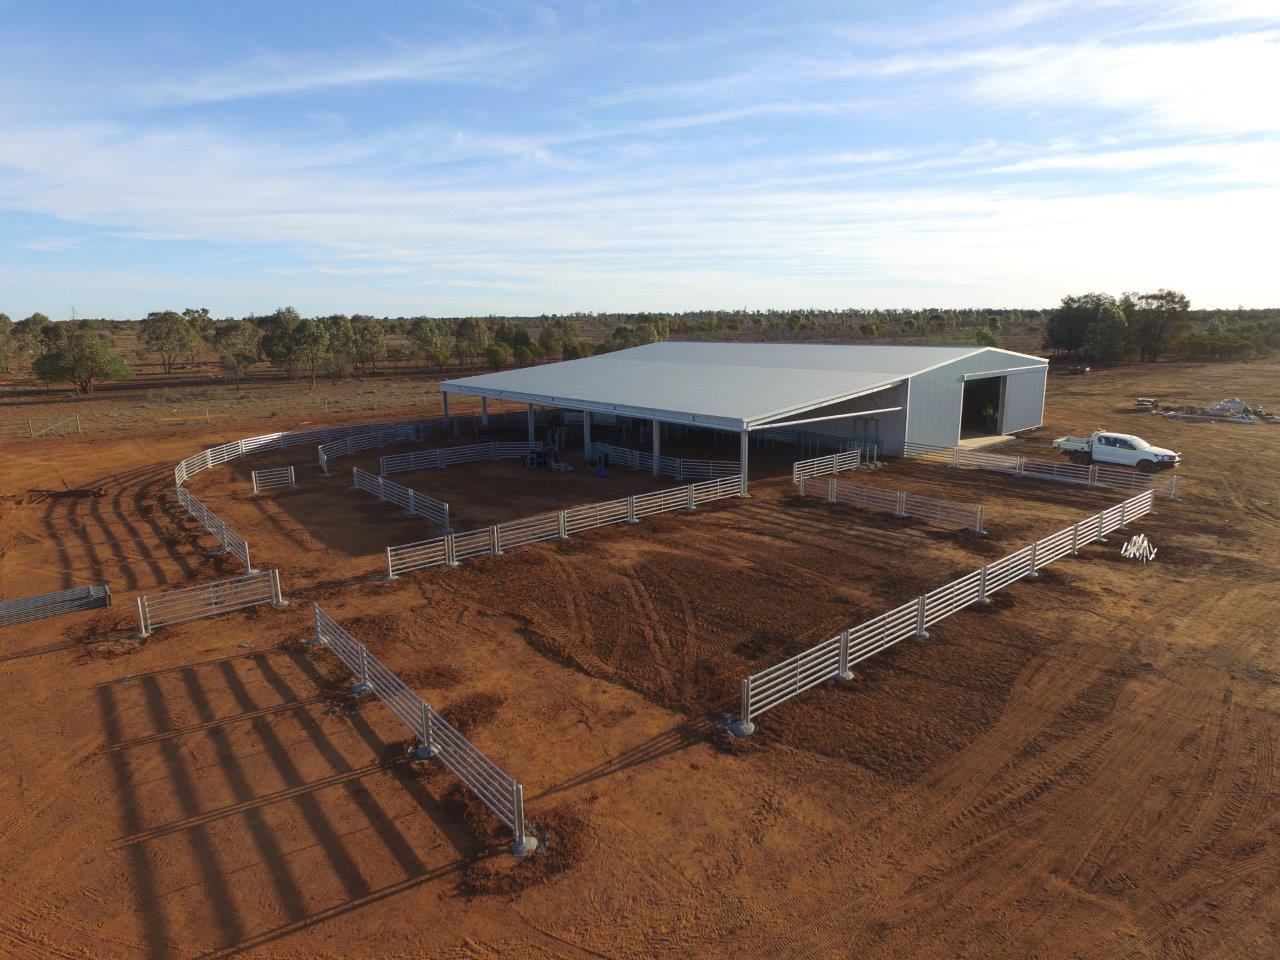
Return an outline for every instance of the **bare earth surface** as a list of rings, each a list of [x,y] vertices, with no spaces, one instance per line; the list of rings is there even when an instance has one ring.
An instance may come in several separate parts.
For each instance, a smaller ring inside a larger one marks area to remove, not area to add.
[[[779,458],[760,457],[750,497],[380,583],[385,546],[435,536],[433,525],[350,488],[350,466],[375,466],[379,451],[339,461],[325,480],[308,448],[237,461],[194,478],[190,488],[251,543],[257,565],[279,567],[291,604],[160,630],[143,646],[132,641],[134,596],[238,573],[176,508],[172,463],[206,445],[294,425],[246,408],[244,419],[0,445],[0,594],[7,598],[106,581],[117,598],[112,608],[0,630],[0,956],[17,958],[382,957],[1274,957],[1280,950],[1280,785],[1274,764],[1279,726],[1280,428],[1170,422],[1127,410],[1134,394],[1213,400],[1232,395],[1280,407],[1280,365],[1167,365],[1051,379],[1045,428],[1019,446],[1034,453],[1060,433],[1123,428],[1184,452],[1184,497],[1138,523],[1160,549],[1150,567],[1120,559],[1116,537],[1001,593],[989,611],[961,613],[863,667],[851,685],[826,685],[761,718],[759,734],[734,749],[713,735],[713,719],[732,708],[738,678],[1120,499],[1120,495],[900,463],[856,479],[984,505],[990,538],[793,498]],[[318,602],[521,781],[545,850],[516,866],[502,837],[438,768],[412,769],[395,759],[404,732],[376,701],[346,702],[347,675],[328,655],[303,652],[312,602]],[[452,503],[459,529],[672,485],[635,472],[525,471],[510,461],[407,474],[395,479]],[[248,469],[295,463],[299,490],[250,497]]]

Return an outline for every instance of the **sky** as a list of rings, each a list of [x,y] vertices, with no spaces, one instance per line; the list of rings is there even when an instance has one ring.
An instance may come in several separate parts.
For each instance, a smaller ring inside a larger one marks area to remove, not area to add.
[[[305,314],[451,315],[785,307],[1053,306],[1065,293],[1179,288],[1199,307],[1280,306],[1280,1],[1260,0],[1019,0],[993,3],[845,2],[446,2],[51,2],[0,0],[0,312],[17,319],[38,309],[52,317],[139,317],[152,310],[200,306],[227,317],[292,305]]]

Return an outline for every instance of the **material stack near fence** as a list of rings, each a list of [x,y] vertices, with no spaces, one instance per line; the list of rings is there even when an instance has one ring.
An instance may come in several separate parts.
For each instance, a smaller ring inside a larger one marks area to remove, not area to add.
[[[984,535],[982,505],[964,504],[876,486],[857,483],[849,479],[832,475],[821,481],[802,477],[798,482],[799,495],[821,497],[830,503],[843,503],[865,510],[891,513],[899,517],[919,519],[935,525],[950,528],[965,528]]]
[[[521,857],[537,848],[537,840],[526,831],[522,785],[490,760],[464,736],[382,663],[364,646],[315,604],[314,609],[314,642],[329,649],[351,670],[357,681],[351,690],[354,695],[374,694],[410,731],[419,745],[414,757],[421,760],[439,759],[513,834],[512,852]]]
[[[268,602],[278,608],[284,606],[278,571],[273,569],[154,595],[138,596],[137,603],[141,637],[148,637],[158,628],[244,609]]]
[[[691,510],[702,504],[722,499],[741,496],[741,481],[739,477],[727,477],[662,491],[533,516],[478,530],[454,534],[425,541],[387,548],[388,579],[393,579],[402,573],[438,566],[453,567],[465,558],[484,555],[498,555],[510,548],[540,541],[566,538],[572,534],[597,527],[624,522],[636,522],[642,517],[679,509]]]
[[[739,736],[755,732],[754,720],[769,710],[830,679],[850,679],[853,666],[910,637],[927,637],[927,627],[973,604],[989,602],[989,595],[1020,579],[1037,577],[1039,569],[1062,557],[1071,555],[1151,511],[1154,492],[1149,490],[1020,549],[1014,553],[820,643],[784,661],[742,679],[740,686],[740,715],[729,728]]]
[[[0,626],[7,626],[57,616],[68,613],[110,606],[112,601],[110,590],[106,585],[89,585],[35,596],[0,602]]]
[[[954,447],[939,447],[910,442],[905,445],[903,457],[965,469],[977,469],[1020,477],[1077,485],[1092,489],[1101,487],[1127,491],[1153,489],[1174,500],[1178,499],[1178,478],[1176,474],[1148,474],[1137,471],[1099,465],[1081,465]]]

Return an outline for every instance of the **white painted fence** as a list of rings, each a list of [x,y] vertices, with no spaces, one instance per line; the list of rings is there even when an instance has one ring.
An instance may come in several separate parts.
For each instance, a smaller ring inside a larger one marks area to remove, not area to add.
[[[8,626],[79,611],[110,606],[112,601],[110,590],[106,585],[89,585],[50,593],[0,602],[0,626]]]
[[[411,515],[425,517],[440,523],[447,534],[450,530],[449,518],[450,509],[447,503],[358,468],[353,468],[353,484],[355,488],[374,494],[381,500],[388,501],[408,511]]]
[[[254,573],[250,558],[249,544],[184,487],[177,486],[177,497],[179,502],[193,518],[218,540],[223,551],[236,557],[244,567],[247,573]]]
[[[1154,491],[1148,490],[1019,550],[1003,558],[820,643],[792,657],[741,680],[739,716],[730,729],[741,735],[753,733],[755,717],[830,679],[849,679],[854,665],[910,637],[927,637],[927,627],[973,604],[988,602],[989,595],[1023,578],[1038,576],[1037,570],[1062,557],[1077,554],[1080,549],[1152,511]]]
[[[511,548],[545,540],[564,539],[573,534],[597,527],[623,522],[636,522],[643,517],[679,509],[691,510],[704,503],[741,495],[741,477],[730,477],[710,480],[672,489],[528,517],[495,526],[404,545],[387,548],[388,579],[392,579],[403,573],[438,566],[453,567],[465,558],[482,555],[498,555]]]
[[[278,570],[272,569],[159,594],[138,596],[137,601],[141,637],[146,637],[160,627],[218,615],[266,603],[281,607],[285,605],[281,592]]]
[[[537,840],[526,832],[522,785],[496,765],[347,631],[316,605],[314,609],[315,643],[327,647],[351,670],[357,680],[352,692],[358,695],[371,691],[409,730],[420,745],[414,755],[418,760],[437,759],[447,768],[513,832],[513,852],[520,856],[530,852],[537,847]]]
[[[801,483],[803,479],[857,469],[861,465],[862,453],[856,449],[820,457],[793,462],[793,483]]]
[[[292,488],[296,486],[294,466],[264,469],[251,471],[252,488],[255,495],[269,489]]]
[[[380,473],[383,477],[399,473],[427,469],[443,468],[453,464],[489,460],[519,459],[530,451],[542,451],[543,445],[541,441],[531,444],[524,442],[510,442],[484,443],[451,447],[443,447],[400,454],[380,456]]]
[[[866,510],[892,513],[897,516],[920,519],[938,526],[968,528],[979,534],[985,534],[982,524],[983,512],[981,505],[965,504],[877,486],[857,483],[849,479],[832,475],[823,480],[802,477],[798,483],[800,495],[821,497],[832,503],[843,503]]]
[[[700,478],[719,478],[738,475],[741,469],[738,461],[720,461],[659,456],[659,475],[681,480]],[[611,465],[627,467],[636,470],[652,471],[654,462],[652,453],[601,442],[592,442],[592,459],[597,460],[603,455],[607,456]]]
[[[1178,499],[1179,476],[1171,473],[1149,474],[1118,467],[1109,467],[1098,464],[1084,465],[976,450],[960,447],[943,447],[908,442],[904,446],[904,457],[966,469],[976,469],[1022,477],[1094,488],[1103,487],[1130,491],[1134,490],[1153,489],[1174,500]]]

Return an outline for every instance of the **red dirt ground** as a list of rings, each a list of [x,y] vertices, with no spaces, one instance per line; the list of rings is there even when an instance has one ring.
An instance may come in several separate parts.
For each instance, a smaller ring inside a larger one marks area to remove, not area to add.
[[[236,572],[175,508],[171,464],[199,447],[262,431],[252,423],[3,445],[0,584],[6,597],[106,581],[118,596],[114,607],[1,632],[0,954],[16,957],[685,957],[690,956],[1269,957],[1280,947],[1280,791],[1273,762],[1280,723],[1277,566],[1280,430],[1174,422],[1127,412],[1132,393],[1280,403],[1280,365],[1144,367],[1051,381],[1046,427],[1023,444],[1031,452],[1057,433],[1122,426],[1185,452],[1186,496],[1139,523],[1161,550],[1148,568],[1118,558],[1115,540],[1002,593],[989,612],[963,612],[864,667],[854,684],[824,686],[761,718],[759,735],[729,751],[712,735],[711,717],[731,707],[737,677],[1100,508],[1119,497],[906,463],[858,477],[986,506],[990,539],[791,498],[785,480],[754,482],[750,500],[652,519],[383,583],[374,580],[385,544],[432,535],[431,527],[349,488],[349,459],[326,482],[308,465],[299,492],[248,498],[246,469],[277,461],[313,464],[314,450],[268,455],[205,473],[191,487],[251,542],[258,565],[280,566],[292,605],[172,627],[138,648],[129,641],[133,595]],[[320,603],[526,785],[529,810],[551,853],[516,866],[446,773],[393,762],[404,732],[377,703],[344,703],[345,674],[328,656],[300,652],[312,601]],[[550,509],[654,487],[641,473],[537,475],[505,462],[412,474],[413,484],[481,524],[504,519],[504,497]]]

